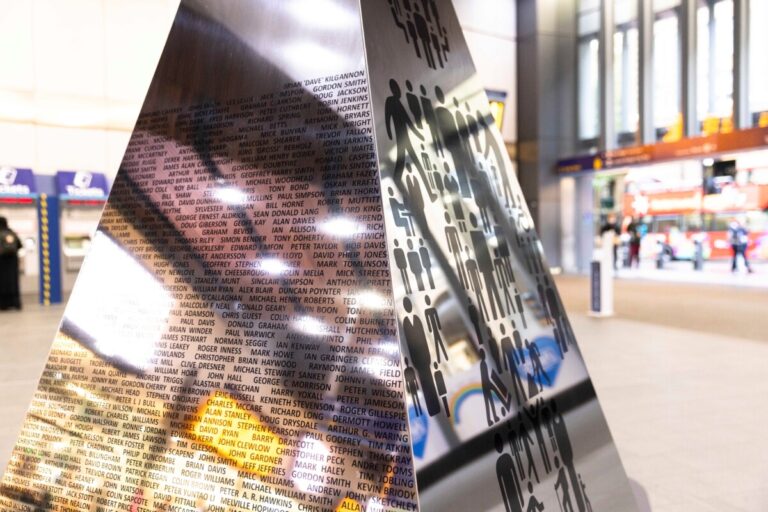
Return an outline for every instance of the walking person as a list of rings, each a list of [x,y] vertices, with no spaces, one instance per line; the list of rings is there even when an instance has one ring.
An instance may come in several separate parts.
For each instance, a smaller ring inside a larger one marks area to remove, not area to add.
[[[747,253],[749,242],[749,230],[743,225],[739,219],[734,218],[729,226],[729,239],[733,253],[732,264],[732,272],[736,272],[738,268],[738,258],[740,254],[749,273],[753,272],[748,259]]]
[[[16,233],[9,228],[6,217],[0,217],[0,310],[17,309],[21,310],[21,304],[19,284],[19,265],[18,252],[22,247],[20,240]]]
[[[627,232],[630,236],[629,247],[629,267],[631,268],[634,262],[635,266],[639,268],[640,260],[640,251],[642,235],[641,223],[633,218],[627,227]]]

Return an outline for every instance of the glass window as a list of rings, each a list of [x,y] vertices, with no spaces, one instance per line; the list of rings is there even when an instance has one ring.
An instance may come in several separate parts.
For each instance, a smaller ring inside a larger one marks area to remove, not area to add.
[[[768,127],[768,58],[765,53],[768,48],[768,30],[766,30],[765,23],[768,18],[768,0],[752,0],[750,4],[749,19],[750,19],[749,40],[749,110],[752,115],[752,121],[755,126]]]
[[[594,140],[598,138],[600,130],[600,109],[599,52],[600,0],[582,0],[579,5],[578,29],[579,33],[578,54],[578,112],[579,140]]]
[[[652,63],[653,67],[653,120],[657,140],[668,142],[679,140],[682,136],[681,89],[681,53],[679,0],[654,0],[653,49]]]
[[[617,138],[617,145],[621,146],[630,145],[636,143],[639,120],[639,42],[637,20],[637,0],[615,0],[615,27],[613,43],[613,69],[615,129]]]
[[[732,131],[733,127],[732,117],[733,103],[733,0],[699,0],[697,15],[697,64],[698,70],[697,111],[702,133],[707,134]]]

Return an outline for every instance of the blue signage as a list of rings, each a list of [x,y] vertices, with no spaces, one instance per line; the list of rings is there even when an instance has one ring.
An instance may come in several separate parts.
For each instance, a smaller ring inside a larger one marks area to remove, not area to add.
[[[106,178],[104,174],[84,171],[59,171],[56,175],[56,182],[58,194],[64,198],[75,199],[105,199],[108,195],[108,187]]]
[[[537,338],[530,344],[530,348],[527,347],[523,349],[523,354],[525,358],[525,362],[516,366],[517,372],[520,377],[524,379],[529,379],[541,386],[552,387],[559,372],[562,361],[557,342],[554,338],[547,336],[542,336]],[[535,350],[535,354],[530,353]]]
[[[412,438],[412,443],[414,456],[420,459],[423,458],[426,448],[429,426],[427,418],[423,415],[417,415],[416,411],[413,405],[410,405],[408,409],[408,413],[410,424],[410,430]]]
[[[36,194],[37,192],[35,177],[31,169],[20,168],[16,168],[8,166],[0,166],[0,195],[21,196],[27,196]]]

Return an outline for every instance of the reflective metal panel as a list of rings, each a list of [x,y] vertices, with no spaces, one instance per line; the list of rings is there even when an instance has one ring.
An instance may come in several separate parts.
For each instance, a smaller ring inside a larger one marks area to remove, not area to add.
[[[354,0],[190,1],[182,2],[93,243],[76,286],[0,490],[1,510],[261,511],[416,510],[417,505],[376,161],[358,2]]]
[[[400,332],[413,448],[422,510],[522,511],[557,510],[572,512],[636,510],[628,483],[548,268],[502,139],[489,112],[487,96],[478,80],[450,0],[383,0],[361,2],[387,226],[395,301]]]

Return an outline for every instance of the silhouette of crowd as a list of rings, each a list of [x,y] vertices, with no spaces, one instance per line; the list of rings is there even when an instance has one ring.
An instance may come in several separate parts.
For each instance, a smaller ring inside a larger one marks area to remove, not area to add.
[[[395,25],[401,30],[407,43],[413,46],[416,56],[426,61],[428,66],[433,69],[437,69],[438,64],[442,69],[447,62],[449,47],[447,31],[441,22],[439,11],[436,4],[436,0],[389,0],[390,8]]]
[[[445,375],[440,365],[450,359],[450,346],[440,318],[438,296],[447,285],[464,304],[468,328],[467,336],[476,348],[486,419],[489,429],[506,420],[509,429],[507,445],[497,437],[499,485],[508,511],[540,511],[545,507],[532,493],[542,476],[552,474],[561,510],[585,512],[592,509],[577,471],[565,424],[553,400],[543,400],[543,389],[554,384],[547,357],[565,359],[573,343],[573,335],[542,257],[540,246],[518,191],[513,188],[511,173],[501,140],[492,130],[493,121],[489,114],[470,108],[469,101],[447,98],[442,88],[389,81],[390,93],[385,102],[386,133],[395,149],[390,171],[394,186],[386,187],[391,214],[396,228],[394,246],[395,277],[404,292],[400,324],[406,345],[405,372],[406,388],[417,415],[451,415]],[[529,322],[543,322],[554,338],[557,352],[544,354],[536,340],[526,339]],[[436,269],[442,269],[449,283],[436,284]]]
[[[507,512],[534,512],[544,510],[544,505],[534,494],[534,482],[539,485],[542,479],[551,475],[555,482],[554,489],[561,512],[592,512],[592,506],[586,491],[586,486],[575,468],[573,449],[563,417],[558,410],[554,401],[546,402],[539,397],[536,402],[525,407],[515,421],[507,421],[506,438],[500,433],[496,433],[494,437],[495,448],[499,455],[497,459],[496,470],[500,490]]]

